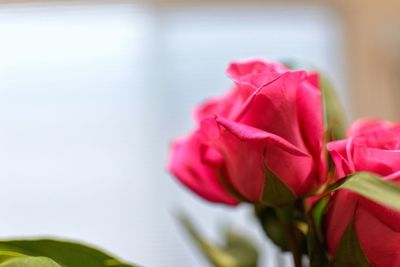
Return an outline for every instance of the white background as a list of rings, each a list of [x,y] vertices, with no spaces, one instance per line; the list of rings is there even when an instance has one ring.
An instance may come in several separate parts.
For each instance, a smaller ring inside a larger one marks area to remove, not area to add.
[[[262,266],[276,266],[289,259],[277,256],[276,249],[262,239],[258,226],[251,217],[251,209],[244,206],[234,209],[206,203],[191,194],[165,172],[169,140],[192,129],[191,109],[198,103],[229,88],[230,81],[225,77],[224,71],[229,61],[255,57],[274,59],[292,59],[324,69],[341,89],[341,96],[345,99],[340,24],[334,14],[328,10],[312,6],[184,7],[156,7],[124,4],[58,5],[5,5],[0,10],[0,177],[2,187],[0,198],[0,235],[5,238],[18,236],[56,236],[85,241],[102,247],[125,259],[147,266],[204,266],[206,263],[176,224],[173,213],[185,209],[209,237],[216,239],[220,225],[232,225],[243,230],[256,239],[263,253]]]

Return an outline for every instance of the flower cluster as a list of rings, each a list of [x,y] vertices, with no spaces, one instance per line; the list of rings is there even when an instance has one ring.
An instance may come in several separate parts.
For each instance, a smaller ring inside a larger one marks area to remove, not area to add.
[[[196,127],[190,134],[173,141],[168,166],[169,171],[194,192],[206,200],[233,206],[243,202],[254,205],[258,211],[258,218],[263,226],[269,222],[268,218],[289,210],[291,215],[278,216],[277,227],[287,234],[284,238],[294,241],[297,248],[283,246],[266,230],[267,235],[284,250],[290,250],[293,254],[307,254],[313,266],[327,266],[332,263],[338,266],[364,266],[395,267],[400,266],[400,212],[390,196],[398,197],[400,178],[400,125],[384,121],[362,119],[356,122],[347,129],[347,136],[335,141],[329,132],[333,128],[329,106],[331,99],[327,99],[325,89],[317,72],[295,71],[278,63],[259,60],[231,63],[226,72],[233,82],[232,88],[225,95],[208,100],[197,108],[194,113]],[[307,225],[306,229],[297,234],[299,221]],[[322,248],[317,258],[312,250],[313,245]],[[296,266],[302,266],[298,255],[295,261]],[[305,240],[309,241],[308,246],[304,247]],[[377,194],[371,186],[376,186]]]

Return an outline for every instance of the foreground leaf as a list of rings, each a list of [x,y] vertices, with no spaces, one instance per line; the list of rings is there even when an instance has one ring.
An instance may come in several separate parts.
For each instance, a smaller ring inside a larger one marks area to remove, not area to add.
[[[20,240],[0,241],[0,256],[11,254],[23,256],[44,257],[50,258],[56,262],[61,266],[66,267],[100,267],[104,266],[127,267],[133,267],[133,265],[124,263],[113,257],[97,249],[84,245],[76,243],[56,240],[44,239],[40,240]],[[15,260],[19,259],[23,261],[23,257],[19,258],[15,256]],[[17,266],[15,265],[4,265],[7,266]]]
[[[360,172],[352,175],[340,181],[338,186],[333,190],[343,189],[347,189],[352,191],[369,199],[381,204],[392,208],[400,211],[400,185],[390,181],[384,180],[381,177],[371,173],[365,172]]]
[[[44,257],[18,257],[11,259],[4,262],[0,264],[0,267],[61,267],[60,265],[55,262],[51,259]]]
[[[225,244],[221,246],[215,245],[209,242],[201,236],[187,217],[181,215],[179,218],[182,224],[196,243],[202,252],[215,267],[256,267],[258,260],[258,252],[254,245],[246,238],[234,232],[226,232],[225,240]]]

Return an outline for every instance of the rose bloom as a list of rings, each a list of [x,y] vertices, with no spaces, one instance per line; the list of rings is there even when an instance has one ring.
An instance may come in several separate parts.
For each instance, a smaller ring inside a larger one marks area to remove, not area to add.
[[[291,70],[281,64],[259,60],[231,63],[226,72],[234,83],[230,91],[220,97],[208,100],[197,108],[194,114],[197,129],[186,136],[176,140],[172,143],[168,169],[185,185],[202,197],[210,201],[234,205],[239,201],[259,202],[264,188],[268,183],[266,167],[297,196],[303,196],[317,188],[326,181],[325,170],[325,162],[322,151],[323,139],[322,106],[317,74]]]
[[[354,222],[355,229],[358,240],[367,258],[372,266],[400,267],[400,213],[392,209],[378,204],[347,190],[340,190],[335,193],[331,199],[325,220],[326,228],[326,239],[328,247],[332,255],[336,254],[341,238],[349,223]],[[347,139],[328,143],[328,149],[334,161],[337,170],[338,178],[360,171],[368,171],[383,176],[383,178],[400,184],[400,124],[394,124],[386,121],[366,120],[360,120],[352,125],[349,130]]]

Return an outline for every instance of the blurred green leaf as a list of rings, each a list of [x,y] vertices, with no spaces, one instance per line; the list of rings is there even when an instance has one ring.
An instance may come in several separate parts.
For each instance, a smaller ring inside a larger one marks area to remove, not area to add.
[[[322,95],[323,102],[324,120],[324,124],[327,137],[326,136],[327,142],[331,141],[345,138],[346,121],[342,105],[341,104],[334,88],[330,81],[324,76],[320,74],[320,84]]]
[[[60,265],[55,262],[51,259],[44,257],[15,257],[17,258],[10,259],[0,264],[0,267],[61,267]]]
[[[365,172],[358,172],[344,179],[340,180],[338,184],[334,185],[333,190],[346,189],[350,190],[369,199],[381,204],[392,208],[400,211],[400,185],[388,180],[383,180],[382,177],[376,175],[371,173]]]
[[[55,261],[60,265],[64,267],[100,267],[104,266],[125,267],[133,267],[133,265],[124,263],[109,255],[97,249],[84,245],[76,243],[56,240],[44,239],[39,240],[18,240],[0,241],[0,259],[3,255],[3,260],[7,258],[14,257],[15,260],[20,259],[22,262],[24,257],[20,258],[18,256],[46,257]],[[39,259],[29,259],[29,261],[40,261],[40,257]],[[15,265],[4,265],[7,266],[17,266]]]
[[[225,242],[222,246],[213,244],[202,237],[191,222],[188,217],[181,215],[179,219],[181,223],[196,243],[202,252],[215,267],[257,267],[258,261],[258,252],[256,248],[250,240],[241,235],[231,231],[227,231],[225,237]]]
[[[336,256],[336,261],[337,267],[366,267],[370,266],[366,257],[360,245],[358,240],[353,222],[348,225],[348,226],[341,239]]]

